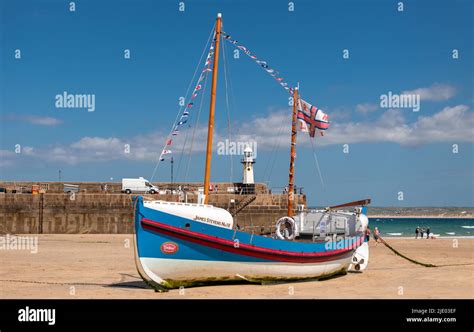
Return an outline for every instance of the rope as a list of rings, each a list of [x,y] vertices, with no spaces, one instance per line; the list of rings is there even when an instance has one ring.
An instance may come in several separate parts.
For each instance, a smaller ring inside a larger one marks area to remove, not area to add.
[[[81,282],[51,282],[41,281],[29,280],[7,279],[1,279],[0,282],[8,282],[25,283],[32,284],[49,285],[70,286],[105,286],[103,287],[111,286],[111,284],[107,283],[103,283]],[[146,288],[146,287],[127,285],[121,285],[121,287],[140,288]],[[136,278],[139,279],[141,278]]]
[[[183,104],[185,105],[180,105],[179,109],[172,127],[167,137],[164,145],[161,151],[160,150],[160,155],[159,159],[154,168],[150,181],[152,181],[156,173],[158,167],[161,161],[162,153],[162,151],[166,148],[168,140],[169,140],[175,127],[178,122],[178,120],[183,109],[183,107],[187,107],[186,103]],[[198,62],[195,69],[194,73],[186,91],[185,97],[184,100],[188,100],[188,96],[190,91],[190,89],[193,83],[205,53],[207,49],[215,28],[215,24],[210,33],[207,41],[203,49],[202,53]],[[207,76],[206,74],[206,78],[207,80]]]
[[[283,130],[288,127],[284,126],[286,125],[281,125],[278,130],[277,138],[278,136],[278,138],[274,143],[271,150],[270,156],[268,160],[263,173],[264,175],[264,182],[268,183],[269,181],[270,183],[270,177],[272,173],[274,165],[276,161],[277,155],[277,150],[280,148],[282,138]]]
[[[189,133],[191,131],[187,130],[191,127],[191,125],[187,125],[189,126],[186,126],[186,133],[184,142],[181,150],[179,155],[179,159],[177,164],[177,168],[175,178],[178,179],[179,175],[182,158],[184,154],[184,151],[186,147],[188,139]],[[176,180],[175,182],[177,182]]]
[[[312,145],[312,150],[315,162],[318,172],[322,186],[323,191],[325,190],[325,186],[322,175],[319,164],[316,152],[314,145],[314,138],[311,138],[310,136],[311,147]]]
[[[201,114],[204,98],[207,87],[207,82],[208,76],[206,76],[203,86],[203,91],[201,95],[201,99],[195,124],[193,130],[190,147],[188,153],[188,159],[186,167],[185,175],[184,176],[183,182],[186,182],[190,164],[192,151],[193,151],[196,130],[199,124],[200,114]]]
[[[267,61],[260,60],[257,56],[250,51],[249,49],[242,45],[230,35],[223,31],[222,30],[222,34],[225,40],[226,40],[232,44],[238,49],[242,51],[257,64],[271,76],[275,79],[277,83],[285,89],[290,95],[293,94],[293,88],[290,88],[278,71],[274,69],[269,66]]]
[[[1,282],[7,282],[28,283],[34,284],[53,285],[61,285],[65,286],[69,285],[72,286],[76,285],[91,286],[106,286],[110,284],[100,283],[96,283],[76,282],[50,282],[40,281],[24,280],[6,279],[2,279]]]
[[[231,133],[231,120],[230,115],[229,96],[228,89],[229,91],[228,82],[228,73],[225,46],[224,38],[225,37],[221,36],[222,41],[221,46],[222,44],[222,50],[224,66],[224,70],[225,92],[226,109],[227,113],[227,125],[229,142],[231,142],[232,138]],[[230,181],[232,184],[233,180],[233,159],[232,154],[229,154],[230,160]],[[229,81],[230,79],[230,73],[229,75]]]
[[[440,267],[438,266],[433,264],[423,263],[416,260],[408,257],[404,255],[395,249],[386,242],[383,238],[379,236],[380,241],[388,248],[397,255],[415,264],[421,265],[425,267]],[[448,265],[443,265],[446,266]]]
[[[267,183],[270,179],[277,157],[277,151],[281,145],[281,141],[283,136],[283,130],[287,127],[285,126],[280,126],[278,134],[278,138],[273,147],[272,146],[272,150],[271,154],[264,171],[264,180],[265,178]],[[270,168],[269,167],[268,172],[267,174],[267,169],[268,165]]]
[[[450,264],[446,264],[436,265],[427,263],[423,263],[411,258],[407,257],[406,255],[402,254],[387,243],[384,239],[379,236],[380,241],[388,248],[397,255],[415,264],[421,265],[425,267],[446,267],[459,266],[463,266],[474,265],[474,263],[466,263]]]

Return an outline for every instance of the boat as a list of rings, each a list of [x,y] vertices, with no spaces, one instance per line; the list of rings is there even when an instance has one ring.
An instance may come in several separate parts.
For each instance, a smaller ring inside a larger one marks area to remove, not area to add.
[[[210,170],[220,43],[230,42],[255,60],[251,53],[222,30],[222,15],[218,14],[213,32],[213,37],[204,68],[192,95],[193,99],[200,90],[204,75],[212,71],[212,80],[203,193],[199,197],[198,203],[174,202],[155,200],[146,200],[141,196],[134,197],[135,248],[137,270],[144,281],[158,291],[164,291],[175,288],[234,282],[266,283],[321,279],[351,271],[363,271],[368,265],[368,247],[365,234],[369,222],[365,212],[369,199],[338,205],[319,210],[302,210],[295,214],[294,203],[294,172],[297,126],[299,120],[307,121],[312,128],[306,132],[314,132],[318,120],[321,128],[327,127],[324,118],[317,120],[318,113],[310,104],[307,112],[303,109],[309,105],[299,97],[299,87],[290,88],[278,81],[293,96],[291,131],[290,165],[288,187],[288,208],[287,215],[275,221],[275,234],[261,235],[239,229],[230,211],[209,204]],[[179,133],[179,125],[185,122],[190,113],[186,107],[178,121],[174,123],[170,138]],[[265,61],[256,62],[279,81]],[[169,137],[159,160],[169,152]],[[351,207],[352,211],[340,210]]]

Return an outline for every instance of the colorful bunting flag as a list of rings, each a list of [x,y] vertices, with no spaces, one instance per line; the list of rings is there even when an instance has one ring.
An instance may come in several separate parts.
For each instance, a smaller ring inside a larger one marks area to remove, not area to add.
[[[298,115],[299,129],[304,132],[309,132],[310,136],[314,137],[316,129],[318,129],[322,136],[322,130],[326,130],[329,126],[329,116],[319,109],[301,99],[301,107],[298,108]],[[226,33],[222,32],[224,39],[234,45],[241,50],[252,59],[268,73],[287,91],[293,96],[293,91],[284,80],[284,78],[279,76],[279,72],[268,66],[268,62],[259,59],[251,53],[249,49],[244,46],[239,44],[239,42]]]
[[[204,67],[200,75],[196,84],[195,88],[192,93],[190,99],[186,105],[181,116],[180,116],[179,120],[175,125],[172,132],[171,131],[171,136],[175,136],[179,135],[179,130],[182,125],[187,123],[189,115],[190,115],[189,111],[194,105],[193,100],[198,96],[198,92],[203,88],[201,83],[205,78],[208,72],[212,72],[211,65],[211,60],[214,54],[214,42],[212,42],[207,56],[205,62]],[[172,151],[168,149],[163,149],[159,160],[162,161],[164,160],[164,156],[172,153]],[[165,147],[169,147],[172,145],[173,141],[169,136],[166,142]]]

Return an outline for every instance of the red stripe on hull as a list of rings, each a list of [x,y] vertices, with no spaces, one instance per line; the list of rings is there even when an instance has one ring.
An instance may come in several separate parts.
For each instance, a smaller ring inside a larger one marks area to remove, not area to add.
[[[143,218],[141,222],[144,229],[157,232],[187,241],[210,247],[228,252],[272,261],[296,263],[313,263],[326,262],[344,258],[352,254],[353,249],[339,249],[328,252],[312,252],[306,253],[281,250],[277,250],[240,243],[238,248],[234,247],[234,242],[232,241],[176,227]],[[356,244],[357,247],[362,243],[363,239],[361,237]]]

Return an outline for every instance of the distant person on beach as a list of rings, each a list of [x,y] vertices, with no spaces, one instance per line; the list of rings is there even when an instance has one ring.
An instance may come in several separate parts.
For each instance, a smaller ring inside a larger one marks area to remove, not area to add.
[[[370,240],[370,238],[371,232],[369,227],[367,227],[365,233],[365,242],[369,242]]]
[[[431,238],[430,237],[430,229],[429,226],[426,230],[427,235],[427,239]]]
[[[415,239],[419,239],[418,238],[420,232],[420,228],[421,227],[417,226],[415,232]]]
[[[373,236],[376,243],[376,245],[377,245],[380,235],[380,233],[378,227],[375,227]]]
[[[420,228],[421,238],[423,238],[425,230],[424,228]]]

